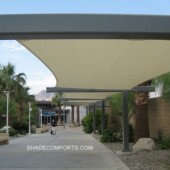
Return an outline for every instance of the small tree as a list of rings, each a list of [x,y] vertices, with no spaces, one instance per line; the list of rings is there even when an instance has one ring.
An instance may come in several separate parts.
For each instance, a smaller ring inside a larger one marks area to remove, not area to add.
[[[115,94],[108,98],[109,103],[111,108],[111,110],[109,114],[108,123],[108,128],[111,129],[112,129],[114,125],[114,128],[121,128],[120,121],[118,120],[122,120],[122,94],[120,93],[116,93],[118,94]],[[131,117],[136,113],[135,106],[134,98],[134,94],[129,92],[128,95],[128,119],[130,120]]]
[[[61,111],[62,113],[61,108],[62,104],[60,100],[63,95],[63,93],[59,92],[60,93],[56,93],[54,97],[52,99],[52,103],[56,105],[55,106],[59,108],[58,113],[58,125],[61,125]]]
[[[121,124],[120,120],[121,122],[122,110],[122,95],[119,93],[117,94],[112,95],[109,99],[108,97],[108,99],[111,110],[110,110],[108,118],[108,129],[112,130],[116,128],[117,129],[119,128],[120,130],[121,126],[120,124]]]

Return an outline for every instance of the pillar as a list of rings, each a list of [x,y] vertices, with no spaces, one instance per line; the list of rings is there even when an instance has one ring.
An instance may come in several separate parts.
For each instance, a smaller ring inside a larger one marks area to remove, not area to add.
[[[77,115],[76,122],[76,126],[80,126],[80,109],[78,105],[77,108]]]
[[[71,121],[71,126],[74,127],[75,126],[74,115],[74,106],[71,106],[72,110]]]
[[[128,93],[127,91],[123,91],[123,105],[122,109],[123,108],[122,112],[123,124],[123,152],[128,152],[129,150],[129,133],[128,118]]]
[[[89,107],[87,105],[86,107],[86,117],[88,115],[89,111]]]
[[[95,135],[96,131],[96,110],[95,105],[94,103],[93,110],[93,132]]]
[[[102,100],[102,109],[101,122],[101,128],[102,134],[103,134],[105,127],[105,102],[106,101]]]

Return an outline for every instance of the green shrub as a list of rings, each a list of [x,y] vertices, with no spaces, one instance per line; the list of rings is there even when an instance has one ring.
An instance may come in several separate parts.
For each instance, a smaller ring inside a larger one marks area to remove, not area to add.
[[[85,133],[92,133],[93,131],[93,113],[89,113],[88,115],[83,118],[82,123],[82,124],[84,128]]]
[[[110,142],[114,141],[115,136],[113,132],[111,130],[107,129],[106,128],[103,132],[103,134],[100,139],[101,141],[101,142],[105,143],[106,142]]]
[[[122,131],[121,129],[117,129],[114,128],[110,129],[105,129],[103,133],[103,134],[100,139],[102,143],[103,141],[103,143],[106,142],[119,142],[123,140]],[[129,124],[129,142],[133,142],[134,140],[134,131],[133,126]]]
[[[117,142],[122,141],[122,132],[120,131],[115,132],[115,131],[109,129],[105,129],[103,133],[103,134],[100,139],[101,141],[101,142],[105,143],[106,142]]]
[[[162,138],[164,139],[160,140],[158,145],[160,149],[170,149],[170,137],[165,137],[167,138]]]
[[[9,128],[9,136],[17,136],[18,134],[18,133],[15,129],[11,128]]]
[[[28,131],[28,123],[24,122],[16,121],[18,122],[13,122],[12,127],[20,134],[26,134]]]
[[[11,128],[9,128],[9,136],[17,136],[18,134],[18,133],[15,129]],[[0,133],[6,133],[6,130],[0,130]]]
[[[89,114],[85,116],[82,120],[82,124],[84,128],[85,133],[92,133],[93,131],[93,113],[89,113]],[[96,110],[95,119],[96,125],[96,129],[100,135],[101,133],[101,112],[100,110]]]
[[[114,140],[114,141],[118,142],[123,140],[122,132],[117,132],[115,137]]]

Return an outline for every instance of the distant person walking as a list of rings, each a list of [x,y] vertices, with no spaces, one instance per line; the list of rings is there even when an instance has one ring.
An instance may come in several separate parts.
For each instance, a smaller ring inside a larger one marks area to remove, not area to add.
[[[51,124],[51,134],[54,135],[56,134],[56,124],[54,120],[55,119],[52,119]]]

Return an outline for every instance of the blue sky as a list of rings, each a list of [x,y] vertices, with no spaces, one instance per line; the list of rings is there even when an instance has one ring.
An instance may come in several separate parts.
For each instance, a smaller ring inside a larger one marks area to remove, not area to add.
[[[11,14],[22,13],[105,13],[109,14],[114,13],[120,14],[124,13],[137,14],[156,14],[169,15],[170,13],[170,0],[0,0],[0,13],[6,14],[13,13]]]
[[[0,14],[20,14],[53,13],[81,13],[100,14],[98,13],[105,14],[140,14],[163,15],[170,15],[170,0],[0,0]],[[16,66],[16,73],[23,72],[27,75],[27,85],[31,88],[30,93],[34,94],[44,89],[48,86],[55,86],[55,80],[52,74],[44,64],[42,63],[26,49],[15,41],[4,41],[0,40],[0,64],[5,65],[10,62]]]
[[[55,86],[56,82],[54,77],[49,69],[38,59],[31,53],[16,41],[14,40],[12,41],[0,41],[0,64],[3,65],[7,65],[8,61],[9,62],[15,65],[16,73],[19,73],[24,72],[27,76],[27,86],[31,87],[30,92],[32,94],[37,94],[39,91],[44,90],[45,90],[46,87]]]

